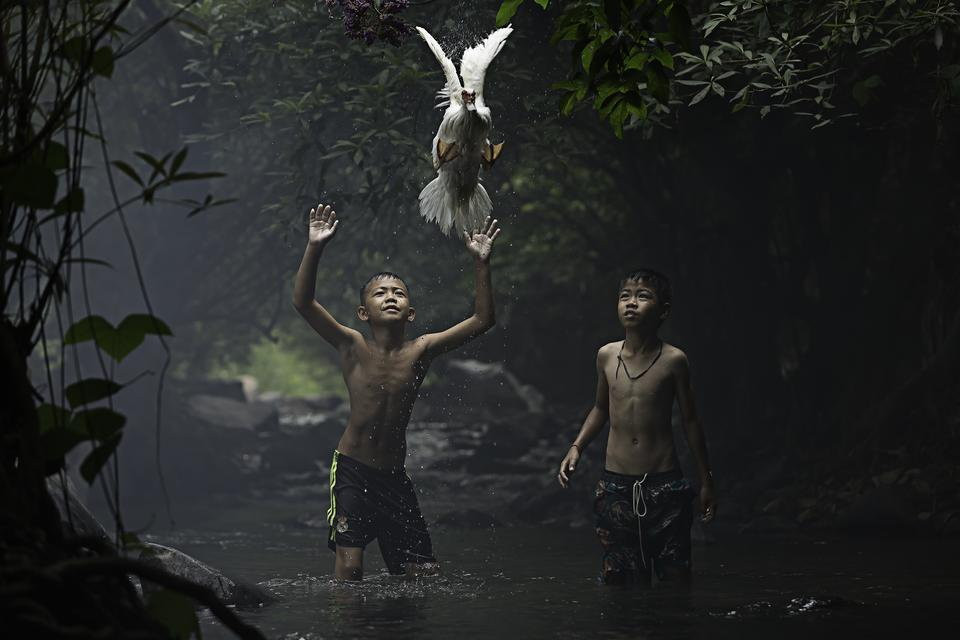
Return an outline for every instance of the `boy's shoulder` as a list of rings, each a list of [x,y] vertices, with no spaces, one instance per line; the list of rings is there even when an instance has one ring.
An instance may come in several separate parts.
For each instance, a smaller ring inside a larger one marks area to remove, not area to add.
[[[603,366],[612,359],[615,359],[623,344],[623,340],[619,340],[617,341],[608,343],[603,345],[598,349],[597,358],[598,366]]]
[[[619,340],[602,345],[598,350],[598,356],[607,356],[613,353],[617,353],[621,347],[624,341],[623,340]]]
[[[684,351],[677,347],[664,341],[663,346],[662,357],[670,361],[686,361],[687,357]]]

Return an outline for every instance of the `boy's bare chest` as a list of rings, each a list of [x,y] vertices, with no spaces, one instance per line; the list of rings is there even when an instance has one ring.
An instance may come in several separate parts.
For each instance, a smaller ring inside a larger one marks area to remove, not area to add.
[[[655,366],[640,377],[631,370],[632,377],[627,373],[622,365],[618,368],[618,362],[615,358],[605,369],[609,392],[609,398],[613,408],[625,406],[629,406],[638,408],[645,407],[652,409],[664,405],[668,408],[672,405],[674,389],[673,380],[664,366],[659,369]]]
[[[385,355],[364,350],[356,354],[354,361],[348,369],[346,377],[347,384],[355,390],[365,389],[370,391],[391,393],[408,391],[419,387],[426,372],[426,367],[417,353],[413,351],[396,353]]]

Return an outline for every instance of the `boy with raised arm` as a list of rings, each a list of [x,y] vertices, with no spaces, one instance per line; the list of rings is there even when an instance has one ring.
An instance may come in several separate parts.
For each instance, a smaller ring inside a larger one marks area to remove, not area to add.
[[[657,271],[645,269],[629,273],[620,283],[617,311],[626,339],[600,347],[596,361],[598,380],[595,403],[559,466],[558,481],[566,488],[585,447],[599,434],[608,418],[610,422],[604,471],[597,486],[595,504],[596,530],[604,552],[601,573],[604,583],[638,582],[649,585],[652,570],[660,580],[689,581],[691,566],[690,529],[692,522],[692,490],[680,471],[671,424],[673,403],[678,402],[686,437],[697,464],[701,483],[700,499],[703,523],[715,517],[716,503],[704,436],[697,416],[686,354],[659,339],[658,329],[669,313],[671,300],[669,280]]]
[[[469,253],[475,259],[476,293],[474,315],[442,332],[427,334],[411,340],[405,338],[406,325],[416,317],[405,282],[395,274],[384,272],[373,275],[362,287],[357,316],[370,327],[370,338],[338,322],[314,298],[319,257],[338,229],[339,221],[330,206],[319,205],[309,213],[307,247],[295,280],[293,300],[296,309],[321,337],[337,349],[350,400],[350,417],[333,457],[330,474],[329,547],[336,552],[335,575],[339,579],[360,580],[363,574],[363,550],[374,539],[378,539],[381,553],[391,574],[436,571],[438,567],[413,486],[405,471],[406,442],[405,432],[417,393],[432,359],[486,332],[495,322],[489,263],[493,243],[498,234],[497,221],[488,219],[484,229],[463,236]]]

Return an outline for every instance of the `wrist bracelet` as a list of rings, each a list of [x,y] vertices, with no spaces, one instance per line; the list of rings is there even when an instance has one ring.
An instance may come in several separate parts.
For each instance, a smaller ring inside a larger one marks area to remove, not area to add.
[[[582,449],[577,444],[573,443],[570,446],[570,448],[576,448],[578,452],[578,455],[582,453]]]

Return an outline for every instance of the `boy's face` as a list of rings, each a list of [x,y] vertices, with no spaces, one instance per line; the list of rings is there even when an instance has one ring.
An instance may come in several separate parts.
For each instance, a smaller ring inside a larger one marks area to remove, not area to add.
[[[621,288],[618,299],[618,316],[621,323],[625,328],[650,326],[656,327],[669,315],[669,304],[661,304],[658,299],[654,290],[643,283],[633,280],[628,280]]]
[[[361,321],[377,324],[387,324],[395,322],[412,322],[415,316],[415,310],[411,307],[406,286],[401,280],[391,277],[384,277],[369,284],[365,292],[363,305],[358,307],[357,314]]]

